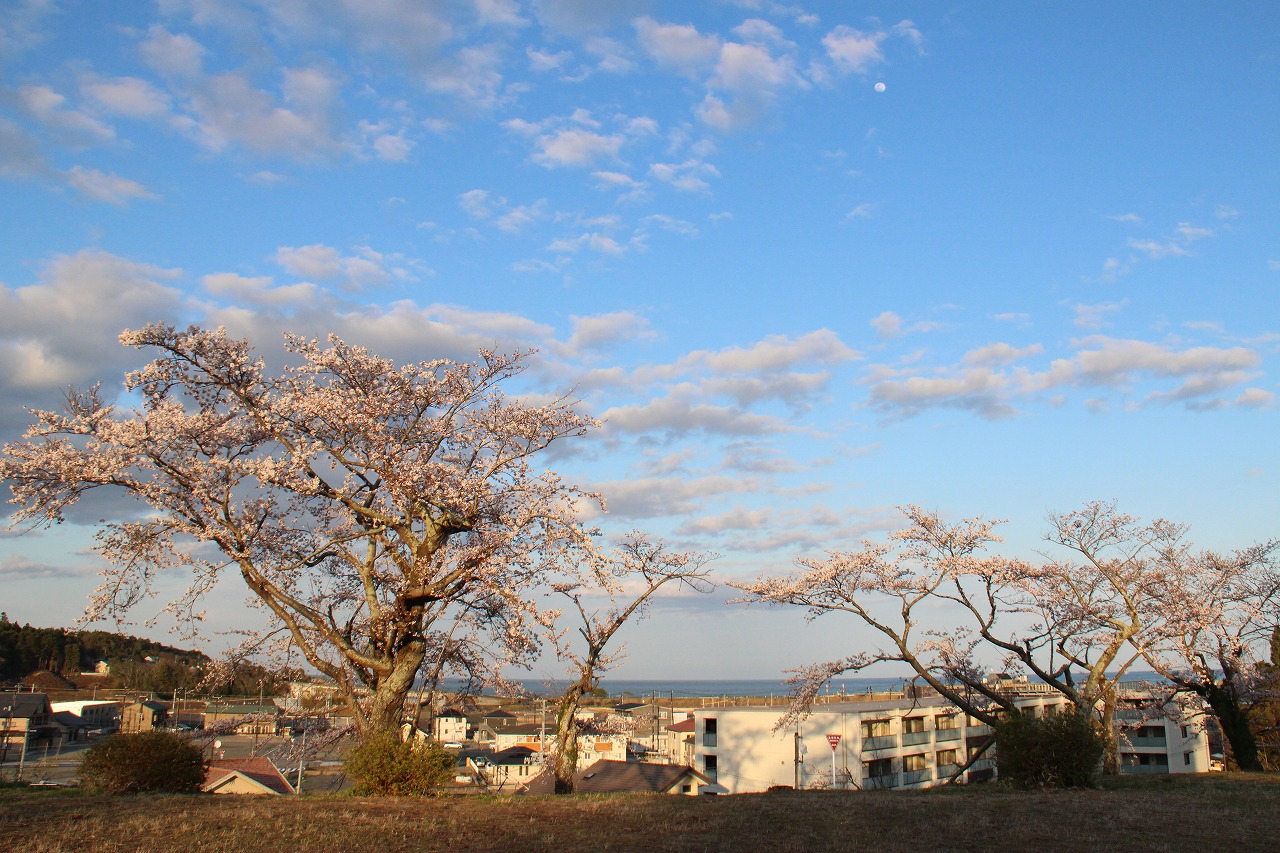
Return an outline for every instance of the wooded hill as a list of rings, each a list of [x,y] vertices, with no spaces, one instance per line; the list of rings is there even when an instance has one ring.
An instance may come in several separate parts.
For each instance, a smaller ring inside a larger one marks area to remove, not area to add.
[[[167,661],[183,669],[207,666],[211,661],[203,652],[177,648],[143,638],[97,630],[76,631],[63,628],[36,627],[11,621],[6,613],[0,613],[0,682],[23,678],[34,671],[45,670],[70,675],[91,669],[99,660],[115,664],[143,662],[148,656],[157,661]]]

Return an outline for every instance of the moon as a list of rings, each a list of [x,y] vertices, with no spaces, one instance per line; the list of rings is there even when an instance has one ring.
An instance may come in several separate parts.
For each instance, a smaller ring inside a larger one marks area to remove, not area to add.
[[[883,82],[877,82],[874,86],[874,90],[877,92],[882,93],[886,91],[886,84]]]

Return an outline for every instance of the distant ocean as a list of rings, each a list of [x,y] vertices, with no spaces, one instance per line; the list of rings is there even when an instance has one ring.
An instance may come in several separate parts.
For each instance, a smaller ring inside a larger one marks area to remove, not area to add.
[[[782,680],[762,679],[726,679],[636,680],[605,678],[600,684],[610,698],[677,697],[752,697],[785,696],[792,691]],[[822,694],[842,694],[851,696],[863,693],[899,690],[911,680],[903,677],[857,677],[841,678],[837,677],[822,689]],[[515,681],[533,696],[560,696],[570,683],[564,680],[524,679]],[[1155,673],[1143,671],[1126,674],[1125,681],[1162,681]],[[461,683],[447,678],[441,686],[444,691],[456,691]]]
[[[790,691],[790,687],[780,680],[760,679],[740,679],[647,680],[603,679],[601,685],[611,698],[676,697],[735,697],[786,696]],[[835,679],[829,687],[829,692],[851,694],[901,689],[903,678],[859,678]],[[559,696],[569,686],[566,680],[516,680],[531,694],[541,696]],[[446,691],[457,690],[460,682],[446,679],[441,686]]]

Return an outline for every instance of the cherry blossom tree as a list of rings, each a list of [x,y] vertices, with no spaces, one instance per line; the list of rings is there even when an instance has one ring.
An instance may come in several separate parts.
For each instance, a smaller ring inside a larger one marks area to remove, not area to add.
[[[1171,543],[1160,557],[1167,563],[1166,582],[1155,594],[1163,610],[1159,631],[1148,632],[1140,642],[1144,657],[1151,668],[1173,685],[1176,691],[1198,696],[1207,704],[1219,723],[1235,763],[1242,771],[1263,771],[1250,715],[1255,705],[1264,704],[1271,696],[1274,678],[1268,670],[1265,655],[1275,656],[1274,639],[1280,632],[1280,567],[1277,562],[1280,542],[1272,541],[1224,555],[1209,551],[1195,552],[1190,543],[1181,540]]]
[[[859,551],[830,553],[825,560],[800,559],[802,574],[738,585],[745,593],[744,602],[806,606],[812,618],[831,612],[849,613],[879,633],[885,642],[879,649],[800,670],[790,717],[806,713],[819,689],[834,676],[886,662],[907,664],[917,677],[970,715],[989,724],[1017,705],[982,662],[996,656],[1002,669],[1018,669],[1060,692],[1081,715],[1101,715],[1101,731],[1109,741],[1107,770],[1119,769],[1112,721],[1118,681],[1140,655],[1140,637],[1166,617],[1156,594],[1167,581],[1170,568],[1160,557],[1181,530],[1163,520],[1147,524],[1117,512],[1113,503],[1095,502],[1073,512],[1051,516],[1046,540],[1070,552],[1070,558],[1037,563],[986,554],[987,547],[1002,540],[993,532],[996,522],[974,517],[953,525],[914,505],[902,508],[910,525],[891,534],[888,543],[864,542]],[[953,625],[936,624],[943,613],[954,619]]]
[[[555,591],[571,600],[578,623],[575,632],[582,642],[581,649],[562,635],[557,643],[561,657],[568,661],[574,677],[558,704],[556,741],[553,749],[556,793],[573,793],[578,756],[577,741],[581,726],[576,716],[582,700],[596,685],[598,678],[618,656],[605,651],[619,629],[634,617],[640,617],[659,590],[670,584],[707,594],[713,589],[705,565],[715,556],[672,551],[662,542],[633,530],[610,555],[602,555],[591,573],[593,583],[569,583],[556,585]],[[591,598],[608,600],[604,610],[591,608]]]
[[[919,612],[945,600],[959,604],[973,616],[980,630],[994,631],[997,618],[1007,614],[999,593],[1030,568],[1026,564],[983,553],[987,545],[1001,540],[992,532],[997,522],[974,518],[952,525],[917,506],[901,507],[911,524],[891,534],[889,542],[863,541],[860,551],[830,552],[825,559],[799,558],[800,574],[730,584],[746,593],[739,602],[792,605],[807,608],[810,620],[831,613],[847,613],[878,632],[886,642],[878,649],[798,669],[793,704],[780,727],[807,713],[820,689],[835,676],[883,663],[906,663],[921,680],[976,718],[994,724],[1000,709],[1013,709],[1013,702],[986,679],[987,671],[975,662],[973,628],[947,629],[922,627]]]
[[[534,604],[531,588],[592,551],[591,532],[578,523],[581,505],[599,500],[532,466],[531,457],[560,439],[584,434],[596,425],[565,396],[537,406],[503,394],[504,384],[523,371],[528,353],[505,356],[482,350],[476,362],[430,361],[400,366],[331,336],[326,344],[286,335],[286,350],[296,363],[271,376],[246,342],[217,331],[156,325],[121,334],[122,344],[159,351],[152,363],[126,377],[125,389],[141,401],[136,411],[106,403],[97,389],[69,395],[65,412],[38,411],[24,441],[5,445],[0,474],[11,483],[19,521],[56,524],[80,497],[93,489],[114,489],[141,502],[141,515],[104,525],[97,548],[111,563],[87,616],[119,616],[150,595],[157,575],[189,570],[190,586],[170,608],[185,620],[199,620],[199,602],[227,572],[238,574],[277,628],[287,634],[313,667],[334,680],[354,708],[362,731],[397,727],[403,704],[430,652],[447,648],[453,621],[481,627],[494,660],[525,662],[538,650],[537,635],[553,618]]]

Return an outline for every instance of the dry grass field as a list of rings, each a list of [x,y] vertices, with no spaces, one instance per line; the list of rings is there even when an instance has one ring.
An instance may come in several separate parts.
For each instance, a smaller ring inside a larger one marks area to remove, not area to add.
[[[1152,777],[1117,780],[1100,789],[1077,791],[1015,791],[996,785],[918,792],[786,792],[714,798],[689,798],[633,795],[554,797],[453,796],[422,800],[342,797],[258,798],[226,796],[91,797],[71,791],[7,788],[0,790],[0,851],[228,851],[488,851],[512,853],[543,851],[876,851],[1159,851],[1280,850],[1280,775],[1215,774],[1195,777]]]

